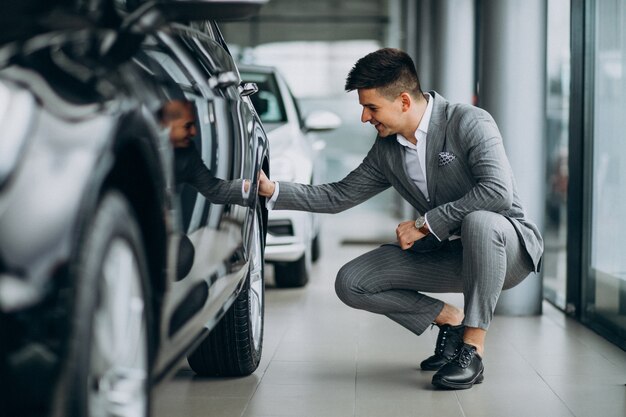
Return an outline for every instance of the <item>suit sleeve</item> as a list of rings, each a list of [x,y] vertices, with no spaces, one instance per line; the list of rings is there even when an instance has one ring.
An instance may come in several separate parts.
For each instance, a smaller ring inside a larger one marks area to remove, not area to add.
[[[446,239],[460,230],[462,222],[466,215],[475,211],[483,211],[500,212],[511,208],[513,201],[513,175],[504,148],[501,135],[493,119],[485,112],[479,113],[469,113],[460,119],[458,133],[467,153],[462,157],[466,157],[476,184],[464,196],[457,200],[439,206],[427,212],[427,217],[430,229],[442,240]]]
[[[379,168],[378,148],[377,144],[380,139],[376,139],[375,144],[360,165],[339,182],[317,185],[309,185],[285,182],[280,181],[280,191],[274,209],[278,210],[283,209],[297,210],[324,213],[337,213],[355,206],[390,187],[390,184]]]
[[[204,163],[196,151],[189,162],[188,168],[189,172],[186,181],[202,194],[209,202],[216,204],[229,204],[246,205],[246,201],[244,201],[242,190],[243,180],[240,179],[227,181],[215,177]]]

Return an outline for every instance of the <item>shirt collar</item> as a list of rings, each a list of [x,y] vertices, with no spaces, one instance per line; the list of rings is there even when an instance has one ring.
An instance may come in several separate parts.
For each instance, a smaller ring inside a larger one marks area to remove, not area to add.
[[[426,99],[427,97],[428,103],[426,109],[418,127],[418,130],[421,131],[425,134],[427,134],[428,129],[432,114],[433,106],[433,100],[429,93],[425,93]]]
[[[423,134],[423,138],[425,139],[428,129],[430,121],[432,115],[433,105],[433,101],[432,96],[428,93],[424,93],[427,99],[427,106],[419,125],[415,133],[415,137],[419,142],[418,131],[421,131]],[[401,145],[415,149],[417,145],[414,145],[405,138],[405,137],[398,133],[396,136],[396,139]]]

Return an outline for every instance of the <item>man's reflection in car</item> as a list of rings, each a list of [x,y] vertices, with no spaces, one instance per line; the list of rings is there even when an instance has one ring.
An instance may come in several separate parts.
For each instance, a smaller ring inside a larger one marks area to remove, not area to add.
[[[247,204],[250,191],[250,182],[246,180],[236,180],[228,181],[216,178],[205,164],[192,140],[197,134],[195,111],[193,102],[185,100],[171,100],[160,109],[158,116],[162,126],[169,129],[169,139],[174,149],[174,160],[175,180],[177,185],[189,184],[204,196],[209,202],[217,204],[234,204],[243,205]],[[181,234],[179,244],[179,253],[177,267],[177,276],[179,280],[184,278],[190,271],[194,263],[195,249],[191,241],[187,235]]]
[[[162,125],[169,129],[170,142],[174,148],[175,166],[175,178],[177,184],[187,183],[192,186],[212,203],[219,204],[231,204],[246,205],[249,195],[250,182],[246,180],[239,180],[227,181],[216,178],[204,163],[196,148],[193,144],[192,139],[197,133],[195,113],[193,103],[185,100],[172,100],[163,106],[159,115]]]

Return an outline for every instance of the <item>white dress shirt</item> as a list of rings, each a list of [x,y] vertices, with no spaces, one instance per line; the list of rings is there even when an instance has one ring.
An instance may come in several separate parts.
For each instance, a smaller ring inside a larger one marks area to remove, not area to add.
[[[405,155],[405,161],[407,174],[417,187],[424,195],[429,202],[430,198],[428,193],[426,171],[426,146],[427,134],[433,108],[433,101],[431,96],[427,93],[425,93],[428,103],[425,111],[415,133],[416,144],[411,143],[403,136],[397,133],[396,140],[404,147]],[[272,196],[267,202],[267,209],[272,210],[279,195],[279,182],[275,182],[276,187]],[[440,240],[431,229],[431,233],[439,240]],[[428,224],[427,216],[425,214],[426,223]]]
[[[433,105],[433,101],[428,93],[426,93],[428,104],[417,129],[414,134],[416,140],[416,144],[412,143],[399,133],[396,136],[396,140],[404,147],[405,163],[408,176],[412,180],[429,202],[430,200],[427,187],[426,168],[426,144],[428,128],[432,114]]]
[[[427,187],[426,164],[426,145],[428,129],[432,114],[433,106],[433,101],[431,96],[427,93],[425,93],[428,103],[425,111],[414,135],[416,140],[416,144],[411,143],[403,136],[397,133],[396,139],[404,148],[404,157],[407,174],[424,196],[430,203],[430,198]],[[439,240],[442,240],[431,230],[429,232]],[[427,214],[424,214],[427,226],[428,224]]]

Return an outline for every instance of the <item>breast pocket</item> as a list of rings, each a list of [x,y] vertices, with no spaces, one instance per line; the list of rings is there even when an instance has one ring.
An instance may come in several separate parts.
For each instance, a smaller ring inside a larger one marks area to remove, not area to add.
[[[459,199],[475,186],[475,182],[468,166],[458,157],[444,165],[438,167],[439,171],[438,175],[439,181],[437,189],[437,201],[439,204]]]

